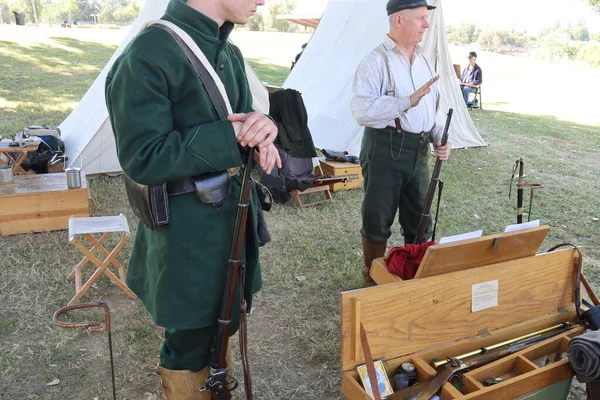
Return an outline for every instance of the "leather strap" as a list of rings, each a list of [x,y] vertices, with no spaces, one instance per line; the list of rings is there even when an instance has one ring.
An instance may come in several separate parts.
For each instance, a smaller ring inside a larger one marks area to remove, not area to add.
[[[373,394],[375,400],[381,400],[381,396],[378,387],[375,368],[371,352],[369,346],[364,326],[361,322],[360,329],[361,344],[362,346],[364,355],[368,374]]]
[[[566,247],[566,246],[574,248],[578,254],[578,259],[576,272],[575,293],[575,306],[578,317],[583,320],[581,308],[581,293],[580,286],[581,288],[581,283],[585,281],[584,286],[590,295],[593,301],[598,301],[591,288],[587,283],[584,278],[582,273],[583,261],[583,255],[581,251],[578,247],[573,244],[569,243],[563,243],[553,247],[547,251],[548,253],[556,250],[562,247]]]
[[[587,292],[594,305],[595,306],[596,306],[600,305],[600,302],[594,293],[593,290],[583,275],[581,275],[581,281],[586,289]]]
[[[241,296],[240,311],[239,343],[240,353],[240,358],[241,360],[244,378],[244,386],[247,400],[253,400],[253,396],[251,379],[249,363],[247,351],[247,305],[245,297]],[[240,283],[242,290],[245,286],[246,268],[243,264],[240,273]]]
[[[168,194],[174,196],[188,193],[195,192],[195,186],[193,182],[189,177],[184,179],[167,183],[167,190]]]
[[[227,104],[223,97],[224,88],[220,91],[217,83],[222,83],[214,71],[214,68],[212,74],[199,59],[199,56],[204,54],[199,50],[200,54],[196,54],[190,47],[187,42],[180,36],[181,32],[174,32],[181,29],[172,24],[165,24],[169,21],[158,20],[160,21],[154,21],[152,25],[169,33],[182,49],[199,76],[214,106],[220,120],[225,120],[229,114]],[[212,76],[215,75],[216,79]]]

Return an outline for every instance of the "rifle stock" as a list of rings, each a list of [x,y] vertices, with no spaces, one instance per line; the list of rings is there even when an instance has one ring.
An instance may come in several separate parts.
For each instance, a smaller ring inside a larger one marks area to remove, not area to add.
[[[424,235],[428,222],[430,216],[431,208],[437,185],[439,181],[439,177],[441,170],[442,161],[437,157],[435,164],[431,180],[429,185],[424,208],[417,230],[416,244],[422,244],[424,240]],[[449,133],[449,128],[453,112],[453,109],[450,108],[448,112],[446,122],[441,141],[441,145],[443,146],[447,144]]]

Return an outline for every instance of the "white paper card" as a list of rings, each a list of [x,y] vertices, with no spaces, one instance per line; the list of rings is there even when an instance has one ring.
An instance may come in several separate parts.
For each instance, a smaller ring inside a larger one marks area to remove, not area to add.
[[[479,231],[474,231],[472,232],[455,235],[441,238],[438,244],[442,244],[454,242],[462,240],[477,238],[481,237],[483,232],[483,230],[477,230]]]
[[[498,307],[498,280],[481,283],[472,285],[472,312],[475,312],[494,307]]]
[[[539,227],[540,223],[540,220],[536,220],[525,223],[510,225],[506,226],[504,233],[505,232],[510,232],[527,229],[537,227]]]

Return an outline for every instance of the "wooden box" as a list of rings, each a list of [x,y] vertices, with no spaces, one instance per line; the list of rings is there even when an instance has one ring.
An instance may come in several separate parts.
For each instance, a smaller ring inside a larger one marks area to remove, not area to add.
[[[346,176],[347,178],[346,183],[337,183],[331,184],[331,191],[335,191],[346,190],[356,188],[361,188],[363,184],[362,170],[359,164],[331,161],[325,159],[322,156],[319,161],[324,174],[334,176]]]
[[[89,204],[87,183],[84,172],[81,173],[82,188],[68,189],[67,184],[66,173],[61,173],[30,175],[22,175],[14,176],[12,183],[0,184],[0,236],[4,236],[23,233],[68,229],[68,220],[70,216],[89,217]]]
[[[541,367],[532,362],[544,356],[567,350],[568,340],[584,331],[576,323],[576,312],[574,308],[575,274],[578,258],[576,249],[559,250],[551,253],[535,254],[549,227],[542,227],[522,233],[504,234],[445,245],[432,246],[432,255],[440,249],[448,254],[434,262],[430,255],[429,268],[433,274],[422,273],[419,278],[341,293],[341,350],[342,392],[345,398],[352,400],[367,400],[371,398],[364,390],[356,371],[357,366],[365,363],[360,336],[360,325],[364,327],[373,359],[385,359],[386,371],[393,385],[393,375],[401,363],[409,361],[418,369],[418,384],[395,393],[388,399],[404,399],[406,393],[419,391],[429,384],[438,371],[432,365],[434,360],[442,360],[567,322],[574,324],[572,329],[463,374],[460,389],[446,382],[438,394],[442,400],[458,399],[503,400],[522,398],[533,399],[549,399],[547,392],[553,390],[552,385],[564,391],[574,374],[566,358]],[[472,312],[476,301],[474,285],[497,283],[497,291],[486,294],[494,300],[488,308]],[[484,386],[485,378],[502,377],[504,381],[492,386]],[[451,258],[448,248],[453,247],[459,252],[464,245],[466,250]],[[446,262],[451,273],[440,272]],[[478,260],[482,264],[472,265],[473,260]],[[472,262],[460,262],[461,257]],[[478,255],[474,248],[480,248]]]

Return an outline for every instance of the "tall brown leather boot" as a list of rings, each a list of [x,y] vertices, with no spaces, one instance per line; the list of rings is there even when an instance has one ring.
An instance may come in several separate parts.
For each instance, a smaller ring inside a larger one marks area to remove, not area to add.
[[[170,370],[159,366],[158,373],[160,376],[162,384],[167,400],[211,400],[211,390],[201,391],[199,390],[205,386],[205,382],[208,375],[209,366],[197,372],[193,372],[188,370]]]
[[[371,240],[361,236],[362,242],[363,256],[364,266],[362,270],[362,274],[365,282],[365,287],[370,287],[376,285],[375,281],[371,278],[370,273],[371,266],[374,259],[379,258],[384,256],[385,254],[387,242],[375,242]]]

